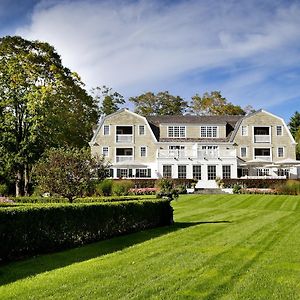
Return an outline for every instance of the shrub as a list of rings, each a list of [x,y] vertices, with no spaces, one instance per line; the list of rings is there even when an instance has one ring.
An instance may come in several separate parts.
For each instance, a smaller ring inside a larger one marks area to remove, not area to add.
[[[236,194],[240,194],[242,189],[242,187],[240,185],[236,184],[233,186],[233,193]]]
[[[286,179],[246,179],[237,178],[239,179],[222,179],[224,189],[225,188],[232,188],[237,184],[243,186],[241,187],[254,188],[271,188],[279,184],[285,183],[286,181]]]
[[[96,193],[97,195],[106,196],[110,196],[112,194],[113,180],[109,179],[106,179],[101,182],[97,184],[96,185],[95,190],[96,188]]]
[[[172,200],[178,198],[178,191],[174,188],[174,184],[172,180],[167,178],[163,178],[159,180],[158,179],[157,184],[159,190],[156,195],[158,199],[159,198],[167,198],[168,200]]]
[[[0,262],[11,260],[25,256],[49,252],[104,239],[118,235],[164,225],[170,225],[173,221],[173,213],[169,201],[161,200],[151,200],[146,201],[134,201],[118,202],[83,204],[70,204],[26,205],[8,206],[0,208]]]
[[[292,195],[300,195],[300,181],[294,180],[289,180],[282,184],[275,187],[275,188],[279,194]]]
[[[115,195],[119,196],[128,195],[131,188],[133,188],[133,182],[130,180],[118,180],[113,182],[112,190],[112,194]]]
[[[187,194],[187,191],[186,186],[182,185],[180,185],[176,187],[177,193],[180,194]]]
[[[0,184],[0,196],[7,196],[8,192],[8,187],[5,183],[1,183],[3,184]]]

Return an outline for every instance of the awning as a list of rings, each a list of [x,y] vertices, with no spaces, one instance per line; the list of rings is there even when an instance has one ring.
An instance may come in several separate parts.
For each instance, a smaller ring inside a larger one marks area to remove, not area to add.
[[[276,161],[275,164],[282,166],[287,166],[291,167],[292,166],[296,166],[300,165],[300,160],[297,160],[288,158],[280,161]]]
[[[141,168],[147,168],[148,166],[143,164],[134,162],[126,161],[124,162],[119,162],[112,165],[112,167],[119,168],[134,168],[132,169]]]

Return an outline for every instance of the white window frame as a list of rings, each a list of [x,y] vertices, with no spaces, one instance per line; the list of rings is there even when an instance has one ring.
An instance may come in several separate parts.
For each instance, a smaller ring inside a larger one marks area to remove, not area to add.
[[[248,125],[242,125],[241,128],[241,136],[248,136]]]
[[[177,168],[178,173],[177,177],[181,179],[186,179],[187,177],[187,166],[185,165],[178,165]],[[179,171],[179,170],[182,166],[183,169]],[[182,176],[183,175],[185,176]]]
[[[173,166],[170,164],[165,164],[167,165],[163,165],[162,167],[163,171],[162,169],[163,173],[163,177],[166,178],[172,178]],[[165,176],[164,167],[166,167],[170,168],[170,176]]]
[[[222,178],[225,179],[230,179],[232,175],[232,170],[231,165],[222,165]],[[226,168],[229,167],[229,172],[228,170],[224,170],[224,168]],[[225,177],[224,175],[225,173]]]
[[[168,137],[171,138],[185,138],[186,136],[186,126],[174,125],[170,126],[168,126]]]
[[[102,156],[107,157],[109,156],[109,147],[107,146],[103,146],[102,149]],[[107,149],[107,155],[104,155],[104,149]]]
[[[276,136],[283,136],[283,126],[281,125],[277,125],[276,128]],[[280,133],[282,134],[278,134],[278,130],[280,127]]]
[[[104,125],[103,128],[103,135],[106,136],[110,135],[110,125]],[[105,129],[108,128],[108,133],[106,133]]]
[[[140,156],[143,157],[147,157],[147,146],[140,146]],[[142,149],[145,149],[145,155],[142,155]]]
[[[243,158],[248,157],[248,147],[244,146],[241,146],[240,149],[240,157],[242,158],[245,157]],[[246,149],[246,151],[245,156],[242,155],[242,149]]]
[[[197,180],[201,180],[202,176],[202,166],[198,164],[199,165],[194,165],[192,166],[193,178]],[[196,169],[193,167],[195,167],[199,170],[194,170]]]
[[[200,137],[205,138],[218,138],[219,136],[219,126],[213,125],[202,125],[204,126],[200,126]]]
[[[277,157],[280,158],[284,158],[285,156],[285,150],[283,146],[279,146],[278,148],[277,146]],[[279,149],[282,149],[282,156],[279,155]]]
[[[146,130],[145,125],[139,125],[139,135],[145,135]],[[141,130],[143,128],[142,132],[141,134]]]
[[[207,168],[207,179],[210,180],[215,180],[217,176],[217,166],[215,165],[208,165]],[[211,172],[210,167],[213,167],[214,171],[214,173],[212,173],[212,170]],[[213,175],[215,176],[210,176]],[[210,178],[211,177],[213,178]]]

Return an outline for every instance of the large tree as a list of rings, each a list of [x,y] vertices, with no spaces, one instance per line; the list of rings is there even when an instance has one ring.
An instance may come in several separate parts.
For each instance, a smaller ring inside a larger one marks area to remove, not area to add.
[[[99,103],[100,109],[100,113],[104,115],[108,115],[113,113],[117,111],[120,107],[121,104],[122,106],[125,102],[124,97],[119,93],[114,91],[110,88],[104,85],[105,86],[93,88],[92,91],[93,96],[95,100]]]
[[[179,96],[175,96],[171,95],[168,91],[163,91],[165,92],[160,92],[156,94],[149,92],[143,94],[135,97],[132,97],[128,100],[133,103],[135,107],[135,112],[142,115],[146,116],[153,115],[181,115],[186,111],[188,107],[188,103],[183,99]]]
[[[296,134],[300,127],[300,114],[297,110],[290,119],[289,125],[288,123],[291,132],[294,138],[296,135]]]
[[[21,37],[9,37],[0,38],[0,160],[3,167],[10,175],[15,177],[16,187],[16,195],[23,193],[28,193],[28,184],[30,180],[30,171],[32,166],[46,149],[52,146],[56,147],[65,145],[79,147],[86,145],[90,138],[92,127],[97,120],[98,116],[96,103],[86,92],[79,76],[63,66],[60,57],[52,46],[47,43],[36,41],[28,41],[21,38]]]
[[[207,92],[201,96],[198,94],[192,97],[191,112],[198,115],[245,115],[246,112],[238,105],[234,105],[226,100],[227,99],[222,96],[220,91],[213,91],[209,93]]]
[[[289,126],[290,130],[292,134],[295,139],[296,142],[298,143],[296,147],[296,155],[297,159],[300,159],[300,114],[297,110],[290,119]]]

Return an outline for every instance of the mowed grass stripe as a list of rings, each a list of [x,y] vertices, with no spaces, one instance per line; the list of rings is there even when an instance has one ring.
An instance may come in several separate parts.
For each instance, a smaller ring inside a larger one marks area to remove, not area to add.
[[[217,195],[205,197],[196,195],[191,196],[187,195],[174,202],[176,222],[190,223],[187,227],[107,255],[58,269],[0,287],[1,299],[80,299],[237,299],[296,299],[289,296],[300,294],[300,286],[293,280],[281,285],[285,288],[278,288],[279,294],[274,294],[273,282],[284,281],[278,272],[284,267],[293,278],[299,278],[300,270],[288,254],[290,253],[299,258],[299,225],[300,213],[294,211],[298,206],[282,197],[270,196],[256,197],[252,194],[241,208],[238,200],[240,196],[232,195],[221,196],[220,202]],[[272,261],[273,265],[278,259],[280,266],[268,267]],[[204,222],[230,221],[232,223],[205,223]],[[207,209],[207,204],[211,205],[215,201],[215,207]],[[300,203],[300,197],[295,197],[293,201]],[[234,202],[239,209],[230,208]],[[282,210],[274,210],[279,207],[284,203]],[[271,205],[270,199],[274,199],[275,205]],[[267,203],[268,209],[262,209],[265,203]],[[237,297],[239,293],[244,295],[243,298]],[[274,269],[276,278],[271,274]],[[246,208],[251,201],[250,209]],[[255,202],[259,208],[255,210]],[[272,284],[268,290],[268,283]],[[266,290],[262,293],[259,289]],[[242,201],[247,197],[241,197]],[[254,280],[260,278],[259,282]]]

